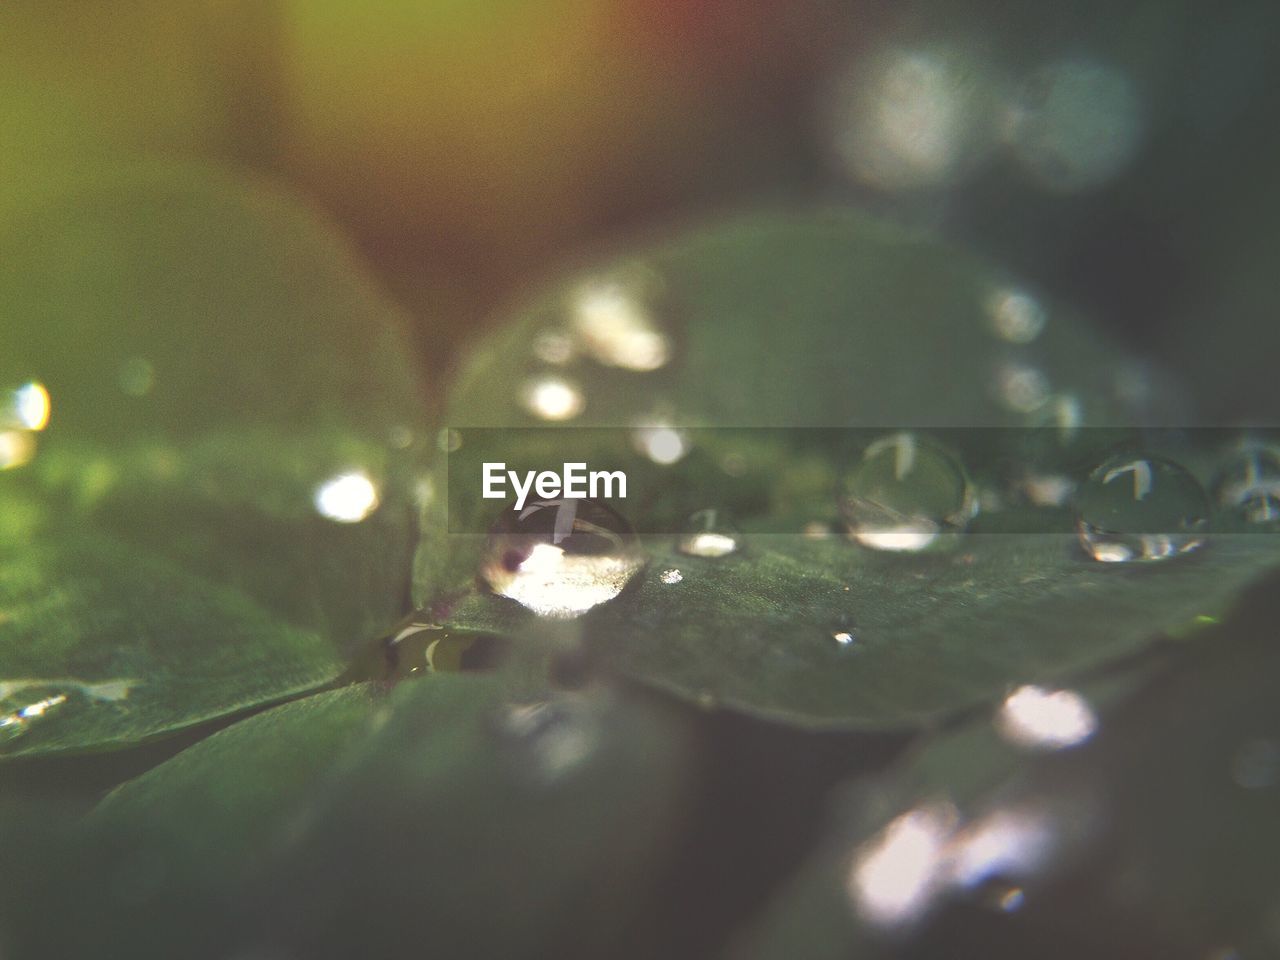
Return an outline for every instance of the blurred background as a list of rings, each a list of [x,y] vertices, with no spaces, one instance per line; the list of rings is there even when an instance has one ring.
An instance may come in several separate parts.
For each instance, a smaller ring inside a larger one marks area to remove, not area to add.
[[[1195,388],[1197,363],[1229,363],[1241,369],[1237,394],[1200,398],[1223,418],[1272,414],[1269,350],[1278,346],[1270,265],[1277,205],[1276,46],[1280,13],[1260,0],[1016,3],[993,0],[371,0],[358,4],[326,0],[9,0],[0,11],[0,202],[21,199],[80,163],[139,155],[209,160],[288,182],[341,222],[413,317],[427,370],[443,370],[456,349],[519,286],[625,238],[742,206],[853,203],[963,242],[1080,307],[1171,364]]]

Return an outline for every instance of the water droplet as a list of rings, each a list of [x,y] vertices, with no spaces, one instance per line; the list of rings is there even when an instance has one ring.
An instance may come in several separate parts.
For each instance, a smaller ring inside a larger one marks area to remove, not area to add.
[[[685,432],[664,424],[653,424],[637,427],[633,434],[633,447],[642,455],[660,465],[670,465],[679,461],[688,453],[689,445]]]
[[[727,519],[723,511],[712,509],[704,509],[691,515],[684,531],[677,542],[677,548],[680,552],[690,556],[712,558],[724,557],[738,551],[741,537],[736,529]]]
[[[0,429],[7,429],[31,431],[41,431],[48,425],[51,411],[51,400],[49,392],[43,384],[37,381],[30,381],[8,392],[0,408]]]
[[[620,280],[597,280],[582,285],[575,294],[571,309],[573,327],[589,353],[602,364],[639,372],[653,371],[666,364],[670,356],[670,343],[667,337],[657,329],[639,292]]]
[[[1208,499],[1196,479],[1180,465],[1162,458],[1138,456],[1112,458],[1097,468],[1077,490],[1077,529],[1082,546],[1091,557],[1102,562],[1135,562],[1163,560],[1191,552],[1202,545],[1209,515]]]
[[[380,496],[377,486],[365,472],[356,470],[340,473],[326,480],[316,488],[313,501],[316,510],[321,516],[339,523],[358,523],[367,518],[379,506]]]
[[[1021,363],[1010,363],[1001,367],[997,372],[994,384],[998,398],[1009,409],[1018,413],[1030,413],[1043,407],[1050,397],[1050,385],[1044,373],[1036,367]]]
[[[1117,175],[1133,159],[1143,134],[1139,100],[1129,79],[1111,67],[1088,61],[1066,60],[1047,65],[1031,78],[1017,103],[1008,111],[1006,132],[1015,156],[1033,178],[1052,192],[1075,192],[1099,186]]]
[[[851,648],[857,643],[857,637],[855,633],[849,630],[841,630],[832,634],[834,641],[842,648]]]
[[[122,703],[139,683],[131,679],[113,679],[102,681],[83,681],[70,678],[26,678],[0,682],[0,741],[13,740],[29,732],[33,726],[66,709],[74,702],[85,705]]]
[[[953,51],[897,49],[881,54],[866,65],[861,61],[839,79],[832,106],[835,152],[853,177],[877,189],[893,191],[933,188],[952,182],[964,173],[984,147],[989,128],[986,115],[988,93],[976,63]]]
[[[140,398],[148,394],[154,386],[154,370],[152,364],[144,358],[134,357],[123,362],[120,366],[117,378],[121,390],[126,394],[136,398]]]
[[[1077,745],[1092,737],[1098,726],[1098,720],[1089,704],[1080,694],[1070,690],[1049,690],[1035,685],[1024,685],[1006,697],[997,714],[995,722],[997,730],[1004,739],[1018,746],[1040,750],[1054,750]]]
[[[493,526],[479,573],[495,593],[513,599],[543,617],[572,618],[617,596],[646,562],[630,524],[610,507],[590,499],[564,499],[537,502],[519,511],[506,511]]]
[[[593,695],[568,693],[550,700],[511,705],[504,708],[499,719],[500,732],[517,747],[523,770],[539,785],[545,786],[562,779],[583,765],[597,751],[602,735],[601,708]]]
[[[1280,449],[1260,444],[1248,444],[1236,452],[1221,469],[1213,483],[1214,501],[1231,515],[1251,525],[1280,526]]]
[[[932,546],[944,531],[962,530],[975,513],[976,503],[966,476],[958,461],[933,443],[907,432],[884,437],[869,446],[854,469],[844,478],[840,490],[840,507],[851,536],[863,545],[879,550],[913,552]]]
[[[1046,314],[1040,303],[1026,291],[1010,288],[1000,288],[991,293],[984,304],[990,327],[995,334],[1008,342],[1022,345],[1030,343],[1040,335],[1046,323]]]
[[[678,569],[671,568],[663,571],[660,576],[660,579],[663,584],[672,585],[681,583],[683,580],[683,573]]]
[[[562,421],[571,419],[579,415],[585,409],[585,398],[578,387],[564,379],[549,376],[534,379],[525,383],[521,390],[520,399],[523,406],[532,414],[540,419],[551,421]]]

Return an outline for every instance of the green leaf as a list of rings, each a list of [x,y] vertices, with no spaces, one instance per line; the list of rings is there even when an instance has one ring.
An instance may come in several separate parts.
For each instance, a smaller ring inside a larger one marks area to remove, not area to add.
[[[1149,387],[1124,353],[1059,306],[1047,305],[1044,332],[1030,344],[1010,343],[992,331],[991,298],[1018,287],[995,269],[944,245],[852,214],[805,218],[755,218],[687,235],[571,279],[528,307],[476,349],[453,386],[447,420],[458,448],[436,486],[449,492],[429,504],[417,561],[417,600],[456,598],[445,625],[516,637],[530,633],[533,617],[511,600],[472,588],[484,548],[478,533],[499,508],[480,497],[479,462],[499,459],[550,470],[571,459],[628,471],[633,493],[614,505],[642,530],[675,530],[680,517],[707,507],[735,514],[744,530],[742,550],[722,558],[683,556],[670,536],[644,538],[650,565],[620,596],[589,611],[580,622],[585,641],[607,667],[704,704],[715,703],[810,727],[886,728],[927,723],[967,706],[1000,697],[1012,684],[1050,680],[1136,651],[1161,633],[1183,632],[1222,612],[1280,553],[1274,537],[1220,537],[1198,554],[1138,569],[1092,561],[1077,544],[1068,510],[1033,507],[1012,482],[1027,468],[1081,479],[1117,441],[1132,441],[1122,425],[1176,415],[1177,403],[1152,410],[1159,391],[1135,403],[1125,387]],[[814,540],[801,534],[807,525],[840,530],[834,490],[869,442],[903,428],[935,429],[956,447],[979,486],[1004,500],[1006,509],[986,512],[948,549],[899,556],[867,550],[835,533]],[[493,431],[542,423],[521,400],[528,385],[550,376],[576,387],[585,403],[568,425],[615,429]],[[633,370],[608,355],[618,326],[654,330],[667,341],[670,358],[651,370]],[[691,427],[689,455],[672,466],[655,463],[632,448],[636,422]],[[1047,386],[1045,404],[1024,413],[997,389],[1002,369],[1010,363],[1037,370]],[[1110,430],[1083,430],[1067,441],[1057,417],[1074,415]],[[565,363],[545,360],[548,332],[577,352]],[[613,317],[593,331],[590,310]],[[850,428],[842,431],[784,430],[785,426]]]
[[[689,743],[674,716],[597,690],[515,702],[496,678],[439,676],[386,691],[360,686],[321,694],[267,711],[218,733],[111,794],[82,825],[63,837],[60,858],[49,856],[30,874],[53,886],[25,885],[16,911],[11,897],[2,907],[23,948],[82,956],[86,950],[144,956],[224,956],[258,947],[307,956],[401,955],[409,944],[442,956],[549,956],[564,948],[589,948],[636,913],[634,896],[668,852],[684,792]],[[48,911],[24,915],[28,895],[32,904],[47,896]]]
[[[1080,684],[1101,718],[1098,735],[1082,746],[1039,755],[1027,754],[1002,741],[986,718],[932,739],[898,764],[875,790],[864,789],[800,871],[781,890],[733,955],[752,958],[787,957],[898,956],[905,939],[923,954],[1015,953],[1032,944],[1052,943],[1071,956],[1123,948],[1127,955],[1199,958],[1224,947],[1267,956],[1275,946],[1274,905],[1280,882],[1280,830],[1274,810],[1280,775],[1280,717],[1272,683],[1280,661],[1269,633],[1274,604],[1265,619],[1239,620],[1175,666]],[[937,811],[938,857],[912,863],[911,843],[888,841],[905,816],[926,829]],[[875,854],[882,856],[878,871],[865,866]]]
[[[0,717],[0,753],[41,753],[128,743],[324,684],[338,675],[349,653],[402,612],[413,535],[411,443],[423,415],[417,386],[396,329],[399,320],[325,224],[290,199],[200,168],[146,167],[105,171],[10,221],[0,233],[0,300],[7,314],[0,385],[42,384],[49,396],[48,427],[37,433],[13,417],[8,389],[0,397],[5,438],[27,450],[0,479]],[[318,492],[343,475],[357,475],[341,507],[359,514],[373,492],[380,502],[363,522],[343,522],[321,515]]]

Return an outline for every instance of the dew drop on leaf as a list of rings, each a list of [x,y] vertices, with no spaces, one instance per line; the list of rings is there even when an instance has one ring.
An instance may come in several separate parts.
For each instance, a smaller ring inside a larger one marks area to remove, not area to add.
[[[515,600],[540,616],[561,619],[573,618],[617,596],[647,562],[629,521],[599,501],[569,498],[536,501],[519,510],[506,510],[491,529],[479,575],[496,594]]]
[[[1207,497],[1197,480],[1182,466],[1162,458],[1140,455],[1111,458],[1095,469],[1077,491],[1077,530],[1083,550],[1096,561],[1118,563],[1159,561],[1186,554],[1202,546],[1210,512]]]
[[[737,530],[728,520],[724,512],[713,508],[698,511],[689,517],[684,531],[677,541],[677,549],[682,553],[693,557],[718,558],[735,553],[740,547],[741,537]]]
[[[867,447],[858,463],[845,476],[839,488],[839,505],[851,537],[864,546],[884,551],[915,552],[932,546],[944,532],[962,530],[974,514],[976,502],[963,467],[952,455],[926,439],[910,433],[900,433],[881,438]]]

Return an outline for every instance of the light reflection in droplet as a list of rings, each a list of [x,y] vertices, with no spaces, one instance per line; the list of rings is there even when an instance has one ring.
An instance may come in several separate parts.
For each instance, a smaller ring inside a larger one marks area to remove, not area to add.
[[[49,392],[43,384],[37,381],[30,381],[12,391],[8,399],[7,409],[0,409],[0,428],[8,428],[31,431],[42,431],[48,424],[51,412],[51,400]]]
[[[914,524],[893,528],[881,528],[870,530],[860,530],[849,533],[852,538],[864,546],[885,552],[918,552],[928,547],[938,539],[940,532],[936,527],[923,520]]]
[[[1029,344],[1041,334],[1046,322],[1045,311],[1038,301],[1025,291],[1011,288],[1002,288],[992,292],[984,303],[991,329],[1001,338],[1014,344]]]
[[[1069,690],[1050,690],[1036,685],[1024,685],[1006,697],[996,717],[996,727],[1001,736],[1013,744],[1030,749],[1054,750],[1077,745],[1091,738],[1098,728],[1098,720],[1090,705],[1079,693]]]
[[[1014,412],[1029,413],[1041,408],[1048,401],[1050,393],[1049,383],[1044,373],[1036,367],[1018,363],[1010,363],[1000,368],[997,374],[995,387],[998,396],[1004,405]]]
[[[670,465],[680,461],[688,452],[689,446],[685,433],[672,427],[658,424],[638,427],[633,434],[633,444],[638,452],[659,465]]]
[[[849,647],[856,643],[856,636],[851,631],[843,630],[833,633],[833,638],[838,645],[842,647]]]
[[[351,471],[341,473],[323,482],[315,491],[313,502],[318,513],[328,519],[341,523],[357,523],[367,518],[379,506],[380,496],[378,488],[370,477],[362,471]]]
[[[669,339],[656,328],[645,306],[638,295],[618,281],[597,281],[584,284],[577,292],[572,303],[572,323],[575,330],[591,355],[600,363],[638,372],[657,370],[668,362],[670,355]]]
[[[511,570],[487,569],[486,578],[497,593],[515,600],[538,615],[555,619],[573,618],[617,596],[643,562],[629,552],[611,556],[567,553],[562,547],[547,543],[537,543],[530,548],[526,557]]]
[[[521,402],[529,412],[541,419],[551,421],[562,421],[571,419],[579,415],[585,407],[585,399],[581,391],[573,384],[557,377],[546,377],[533,380],[525,384],[521,394]]]
[[[675,568],[664,570],[660,575],[660,579],[663,584],[672,585],[683,582],[683,575],[681,571]]]

